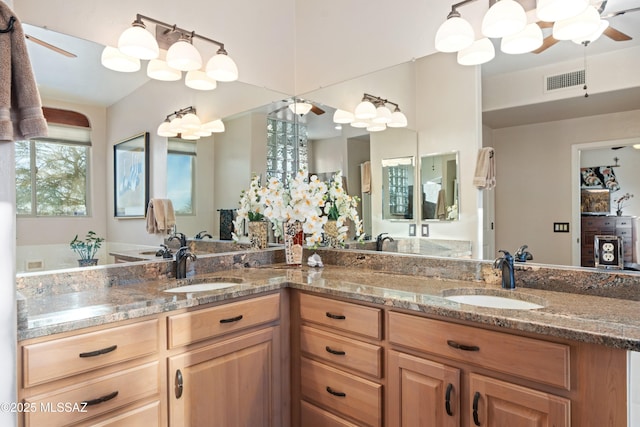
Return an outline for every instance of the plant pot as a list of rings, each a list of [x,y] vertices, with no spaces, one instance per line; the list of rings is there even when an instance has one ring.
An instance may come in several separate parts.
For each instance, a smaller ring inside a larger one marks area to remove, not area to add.
[[[324,226],[324,232],[325,246],[335,248],[343,247],[343,242],[339,238],[339,232],[336,220],[328,220]]]
[[[263,249],[267,248],[268,244],[268,223],[265,221],[249,221],[249,237],[252,249]]]
[[[622,212],[623,213],[621,209],[619,209],[616,211],[616,215],[618,216],[622,216]]]
[[[302,223],[298,221],[284,222],[284,242],[286,263],[292,265],[302,265],[303,243],[304,236],[303,234]]]
[[[79,259],[78,261],[79,267],[81,267],[96,266],[98,263],[98,259],[92,258],[94,259]]]

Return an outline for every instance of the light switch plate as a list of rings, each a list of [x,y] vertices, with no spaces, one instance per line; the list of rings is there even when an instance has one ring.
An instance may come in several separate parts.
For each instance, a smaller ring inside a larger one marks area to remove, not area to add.
[[[559,232],[568,233],[569,231],[569,223],[567,222],[554,222],[553,225],[553,231],[555,232]]]

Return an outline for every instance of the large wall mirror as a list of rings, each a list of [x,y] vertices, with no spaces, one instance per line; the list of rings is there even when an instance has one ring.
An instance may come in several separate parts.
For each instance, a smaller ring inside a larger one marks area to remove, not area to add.
[[[414,204],[413,196],[414,194],[415,170],[415,159],[413,156],[386,159],[382,159],[382,218],[386,220],[405,221],[413,220]]]
[[[420,158],[420,186],[421,202],[420,207],[422,221],[435,220],[445,220],[450,221],[459,219],[458,152],[456,152],[426,155]]]

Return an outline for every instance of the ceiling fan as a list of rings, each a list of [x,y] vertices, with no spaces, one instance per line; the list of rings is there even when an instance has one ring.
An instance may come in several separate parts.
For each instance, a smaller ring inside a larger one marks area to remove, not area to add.
[[[609,26],[604,30],[603,34],[615,41],[625,41],[633,39],[628,35],[610,26]],[[598,9],[602,19],[607,19],[622,15],[631,12],[640,11],[640,7],[632,8],[602,15],[608,0],[604,0],[600,5]],[[544,38],[542,46],[531,53],[539,54],[543,52],[560,41],[556,39],[551,35]],[[546,22],[541,21],[537,22],[541,29],[552,28],[554,23],[552,22]]]
[[[283,101],[285,105],[270,112],[269,114],[276,114],[283,110],[288,109],[294,113],[301,115],[305,115],[309,112],[319,115],[325,114],[325,110],[320,107],[312,101],[299,98],[284,99]],[[301,114],[296,111],[296,106],[300,104],[307,104],[311,107],[305,107],[309,110],[303,109]]]

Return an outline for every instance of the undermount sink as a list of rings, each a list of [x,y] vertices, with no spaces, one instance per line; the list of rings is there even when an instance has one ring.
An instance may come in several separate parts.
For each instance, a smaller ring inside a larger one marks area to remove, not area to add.
[[[540,309],[544,307],[544,301],[540,298],[529,295],[519,294],[515,294],[508,291],[503,292],[495,290],[477,289],[463,289],[459,290],[451,290],[443,292],[445,299],[463,304],[492,308],[522,310]]]
[[[200,292],[213,291],[227,288],[236,286],[240,283],[224,282],[212,282],[210,283],[201,283],[182,286],[167,289],[163,292],[176,293],[185,293]]]

